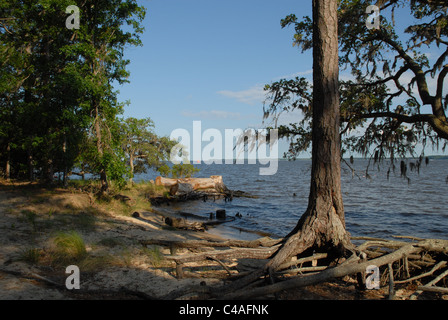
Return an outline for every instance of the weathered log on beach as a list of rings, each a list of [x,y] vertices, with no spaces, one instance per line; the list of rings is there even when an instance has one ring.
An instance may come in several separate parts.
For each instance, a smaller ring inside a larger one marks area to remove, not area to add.
[[[227,192],[228,190],[223,181],[222,176],[210,176],[210,178],[181,178],[183,179],[166,178],[158,176],[155,181],[156,186],[162,186],[169,187],[172,195],[179,193],[189,193],[194,191],[203,190],[211,190],[217,192]]]
[[[204,223],[198,222],[187,222],[185,219],[181,218],[170,217],[166,217],[165,219],[165,223],[170,226],[179,229],[189,230],[200,231],[205,231],[205,228]]]
[[[138,241],[144,246],[157,245],[166,246],[170,247],[173,246],[181,248],[194,248],[192,249],[207,247],[215,247],[219,248],[228,247],[250,248],[271,247],[279,244],[283,239],[273,239],[268,237],[264,237],[253,240],[234,240],[230,239],[222,241],[204,240],[181,240],[183,241],[175,240],[152,239],[142,240]]]

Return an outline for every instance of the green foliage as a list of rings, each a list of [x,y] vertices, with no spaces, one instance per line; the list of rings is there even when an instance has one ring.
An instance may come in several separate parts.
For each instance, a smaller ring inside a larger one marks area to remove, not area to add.
[[[163,255],[160,251],[160,248],[157,246],[153,246],[150,248],[145,247],[143,250],[143,253],[147,255],[149,258],[153,266],[156,267],[156,268],[161,266],[164,260],[164,256]]]
[[[88,168],[91,173],[98,174],[106,187],[108,179],[117,181],[117,185],[124,185],[130,171],[123,162],[124,155],[121,146],[118,116],[123,112],[124,104],[117,101],[118,92],[113,89],[113,83],[123,84],[128,82],[129,73],[126,68],[130,61],[124,58],[124,48],[141,45],[140,35],[143,31],[142,22],[145,16],[145,9],[134,0],[99,0],[94,2],[75,0],[26,0],[22,1],[3,1],[0,5],[0,76],[0,165],[8,177],[33,179],[35,175],[52,182],[54,172],[63,172],[64,176],[76,166]],[[68,16],[65,12],[67,5],[78,5],[81,15],[80,29],[67,29],[64,24]],[[7,174],[6,168],[12,168]]]
[[[171,173],[173,178],[187,178],[191,177],[197,172],[199,172],[199,169],[194,167],[194,165],[190,164],[177,164],[172,166]]]
[[[42,250],[37,248],[25,248],[27,249],[22,249],[19,254],[19,260],[26,262],[30,264],[36,264],[40,261],[42,254]]]
[[[156,170],[164,177],[168,177],[170,174],[171,172],[171,168],[167,165],[165,164],[161,166]]]
[[[150,118],[138,119],[130,117],[132,118],[122,119],[120,123],[120,130],[121,144],[125,158],[129,162],[131,180],[135,173],[145,173],[149,167],[159,168],[163,166],[165,161],[169,158],[171,149],[175,146],[175,142],[170,140],[168,137],[160,137],[155,134],[154,129],[154,123]]]
[[[52,259],[54,264],[61,265],[67,265],[73,263],[79,262],[87,256],[87,252],[86,247],[84,241],[80,235],[77,232],[73,231],[71,232],[63,232],[59,233],[53,238],[53,242],[55,247],[52,253]]]
[[[158,170],[161,175],[165,177],[171,176],[171,178],[179,179],[182,178],[187,178],[191,177],[196,173],[200,171],[201,170],[193,166],[195,165],[189,164],[176,164],[171,167],[171,169],[168,165],[164,164],[166,165],[161,166]]]

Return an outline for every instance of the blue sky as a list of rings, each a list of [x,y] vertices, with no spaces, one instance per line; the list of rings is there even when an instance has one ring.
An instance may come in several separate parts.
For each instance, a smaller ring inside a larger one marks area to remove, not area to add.
[[[281,29],[280,20],[292,13],[302,16],[311,14],[311,1],[283,0],[271,1],[249,0],[240,1],[230,0],[223,1],[211,0],[143,0],[139,2],[147,8],[147,16],[144,23],[146,29],[142,37],[143,47],[130,48],[126,50],[126,58],[132,60],[129,69],[131,73],[130,83],[119,87],[121,101],[130,100],[131,104],[125,110],[125,115],[139,118],[150,117],[154,120],[157,134],[170,135],[171,131],[178,128],[191,130],[193,121],[201,119],[203,129],[214,128],[221,130],[261,126],[262,120],[263,85],[297,73],[311,75],[312,64],[311,53],[301,54],[297,48],[292,46],[293,28]]]
[[[143,47],[131,47],[126,50],[125,57],[131,60],[129,84],[117,87],[120,92],[119,99],[123,101],[130,100],[130,105],[125,108],[125,117],[150,118],[155,122],[156,133],[169,136],[174,129],[182,128],[192,132],[193,121],[202,121],[202,129],[215,128],[219,130],[258,127],[262,126],[264,91],[263,86],[273,81],[298,75],[312,79],[312,62],[311,51],[304,53],[292,45],[294,31],[292,27],[281,29],[280,20],[293,12],[299,18],[306,15],[311,15],[311,1],[297,0],[228,0],[224,1],[212,0],[140,0],[139,3],[147,8],[147,15],[144,23],[145,31],[142,37]],[[411,19],[408,15],[395,17],[398,23]],[[298,113],[287,116],[288,121],[299,120]],[[287,143],[281,143],[279,157],[286,151]],[[304,153],[303,157],[309,157],[310,153]]]

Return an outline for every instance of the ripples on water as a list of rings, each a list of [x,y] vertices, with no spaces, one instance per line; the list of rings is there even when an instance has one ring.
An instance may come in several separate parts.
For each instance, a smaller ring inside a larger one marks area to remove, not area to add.
[[[399,162],[395,171],[391,171],[387,179],[388,163],[381,166],[370,166],[368,173],[371,178],[366,178],[365,172],[367,165],[367,160],[355,159],[353,166],[357,173],[354,177],[346,165],[342,163],[342,188],[346,218],[346,229],[354,236],[365,236],[390,238],[394,235],[403,235],[427,238],[448,238],[448,208],[447,159],[432,159],[427,166],[423,163],[419,173],[407,170],[409,181],[400,176]],[[220,209],[226,209],[228,216],[233,216],[239,212],[243,217],[226,225],[257,231],[267,232],[275,236],[284,236],[293,229],[301,215],[305,212],[308,202],[311,160],[299,160],[295,161],[279,161],[278,173],[271,176],[259,176],[259,165],[246,164],[222,165],[196,165],[201,171],[195,177],[208,177],[212,175],[222,175],[225,185],[232,190],[241,190],[257,196],[259,198],[235,198],[230,203],[222,200],[196,201],[176,204],[172,209],[203,215],[208,218],[208,213]],[[154,173],[137,176],[135,180],[148,180],[156,178]]]

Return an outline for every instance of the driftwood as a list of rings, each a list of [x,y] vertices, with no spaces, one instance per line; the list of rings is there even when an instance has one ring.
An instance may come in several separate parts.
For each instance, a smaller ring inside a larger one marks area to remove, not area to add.
[[[224,185],[223,181],[222,176],[210,176],[210,178],[182,178],[180,179],[166,178],[158,176],[155,181],[156,186],[162,186],[169,187],[171,195],[190,193],[194,191],[203,190],[207,190],[216,192],[220,193],[224,193],[228,191],[227,187]]]
[[[421,291],[426,291],[440,293],[448,293],[448,288],[443,287],[429,286],[419,286],[417,289]]]
[[[447,270],[441,274],[431,281],[424,286],[420,286],[416,289],[419,289],[412,295],[410,299],[413,300],[417,299],[418,295],[419,295],[423,292],[421,291],[430,291],[434,288],[433,286],[438,282],[448,275],[448,270]]]
[[[167,217],[166,219],[165,217],[165,223],[170,226],[174,228],[186,230],[201,231],[205,231],[205,227],[203,223],[199,222],[188,222],[184,219],[180,218]]]
[[[272,254],[278,250],[279,245],[271,247],[263,248],[237,248],[226,250],[216,250],[207,252],[203,252],[194,254],[174,256],[169,256],[165,258],[168,260],[173,260],[176,264],[176,275],[180,280],[183,276],[183,268],[186,263],[197,262],[208,260],[223,261],[221,260],[228,259],[244,259],[248,258],[253,259],[265,259],[269,258]],[[219,264],[223,265],[223,263],[221,262]]]
[[[179,264],[191,262],[201,261],[212,258],[219,259],[239,259],[243,258],[260,259],[264,259],[268,258],[278,249],[278,245],[273,247],[263,248],[237,248],[226,250],[217,250],[205,252],[195,253],[187,255],[171,256],[166,257],[167,260],[172,260]]]
[[[180,212],[176,214],[170,214],[164,218],[164,222],[168,225],[174,228],[186,230],[199,231],[204,231],[210,226],[214,226],[225,223],[233,221],[237,218],[233,217],[226,217],[225,210],[216,210],[216,220],[214,219],[215,213],[209,213],[209,219],[198,215],[184,212]],[[187,218],[191,218],[194,220],[200,220],[198,221],[188,221]]]
[[[230,260],[234,266],[240,259],[269,259],[278,249],[283,239],[264,238],[253,241],[242,241],[232,240],[219,242],[215,241],[197,241],[175,242],[156,240],[140,241],[144,246],[153,244],[197,250],[201,247],[215,247],[220,249],[194,253],[176,254],[165,258],[175,263],[178,278],[185,276],[183,269],[187,264],[213,261],[225,269],[229,276],[228,280],[239,279],[219,288],[208,289],[203,287],[197,292],[204,299],[249,299],[271,295],[282,291],[316,284],[347,276],[361,275],[365,277],[366,268],[371,265],[384,268],[382,286],[389,286],[389,299],[394,299],[397,285],[436,275],[439,270],[446,267],[447,262],[439,259],[448,253],[448,240],[430,239],[413,239],[413,241],[389,240],[374,238],[356,238],[365,241],[357,247],[356,253],[341,263],[328,264],[326,253],[316,253],[308,257],[301,257],[292,261],[286,261],[272,274],[267,274],[265,267],[239,275],[231,272]],[[409,299],[413,299],[425,291],[446,293],[446,288],[433,286],[448,274],[448,270],[439,275],[425,286],[415,286],[419,289]],[[266,285],[266,280],[259,281],[267,277],[271,278],[270,284]],[[171,292],[169,298],[175,298],[176,292]],[[419,261],[425,262],[422,266],[417,265]],[[179,296],[183,293],[178,291]]]
[[[151,197],[150,200],[153,205],[169,204],[174,201],[185,201],[194,200],[213,201],[223,198],[225,202],[231,201],[236,197],[257,198],[257,196],[249,194],[240,190],[231,190],[227,188],[223,181],[222,176],[210,176],[210,178],[180,178],[182,179],[165,178],[160,176],[156,178],[155,184],[158,186],[163,186],[168,189],[169,189],[170,197],[162,196],[164,197]]]
[[[197,249],[203,247],[230,248],[227,250],[216,250],[204,252],[189,254],[167,256],[166,260],[175,262],[176,268],[176,274],[179,279],[184,277],[183,267],[188,263],[212,260],[216,262],[223,267],[230,274],[229,270],[221,260],[228,259],[241,259],[245,258],[258,259],[265,259],[269,257],[278,249],[281,239],[273,239],[265,237],[259,239],[250,241],[240,240],[216,241],[197,240],[187,241],[173,241],[150,239],[152,240],[141,240],[140,243],[145,246],[152,245],[160,245],[169,247],[172,254],[176,253],[178,248],[182,248]]]
[[[295,277],[289,280],[275,283],[271,285],[254,288],[247,290],[243,289],[229,293],[220,297],[224,299],[248,299],[267,295],[290,289],[312,285],[324,282],[333,279],[364,272],[369,265],[381,266],[400,259],[407,254],[420,251],[420,249],[410,244],[399,249],[387,255],[369,261],[361,262],[363,263],[353,262],[336,267],[327,269],[319,273],[306,276]]]
[[[189,248],[212,247],[238,247],[247,248],[270,247],[276,245],[282,240],[280,239],[271,239],[267,237],[250,241],[240,240],[214,241],[200,240],[180,241],[158,240],[159,239],[141,240],[140,243],[146,246],[150,245],[173,246],[180,248]]]

